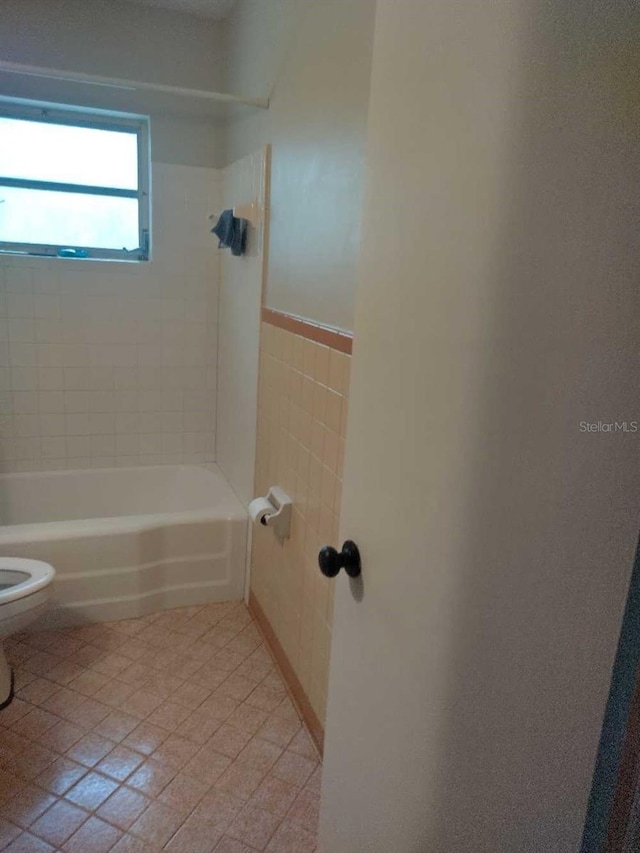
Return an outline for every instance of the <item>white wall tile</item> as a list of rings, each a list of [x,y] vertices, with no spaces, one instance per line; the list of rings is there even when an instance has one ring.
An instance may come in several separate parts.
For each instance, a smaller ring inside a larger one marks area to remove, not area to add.
[[[60,391],[40,391],[38,394],[38,410],[43,413],[50,412],[65,412],[64,392]]]
[[[49,319],[51,320],[60,318],[60,297],[56,294],[36,294],[34,297],[34,315],[36,318]]]
[[[11,386],[14,391],[32,390],[38,390],[39,386],[38,375],[38,369],[34,367],[13,367],[10,372],[10,382]]]
[[[33,317],[23,318],[10,317],[6,322],[7,326],[7,337],[9,341],[24,342],[35,342],[35,329]]]
[[[18,414],[23,414],[36,413],[38,410],[38,393],[33,391],[17,391],[13,393],[13,402],[12,411]]]
[[[31,343],[23,343],[11,342],[9,345],[9,362],[12,367],[32,367],[37,365],[37,352],[35,344]]]
[[[215,379],[217,355],[217,313],[219,254],[206,217],[211,210],[221,208],[221,184],[217,170],[153,163],[153,202],[154,212],[153,259],[144,265],[0,256],[0,470],[51,470],[63,467],[111,467],[124,464],[164,464],[185,461],[213,461],[215,444]]]
[[[38,418],[40,426],[39,432],[41,436],[45,437],[56,436],[63,436],[67,434],[66,421],[65,415],[60,413],[48,413],[46,414],[40,414]],[[16,424],[16,435],[23,435],[17,429]]]
[[[66,456],[66,441],[64,437],[60,436],[46,436],[41,438],[41,453],[43,458],[48,458],[59,459]]]
[[[31,437],[40,435],[40,417],[36,414],[27,414],[23,415],[14,415],[14,428],[15,434],[24,437]]]
[[[241,499],[247,504],[254,495],[254,464],[255,460],[260,317],[262,299],[264,226],[249,229],[246,255],[240,259],[224,253],[221,262],[221,279],[219,303],[207,305],[212,314],[220,313],[220,334],[219,339],[217,433],[216,451],[218,463]],[[264,150],[228,165],[223,174],[224,207],[256,201],[264,205],[266,159]],[[197,411],[200,407],[185,399],[185,408]],[[196,331],[191,326],[190,335],[195,338]]]
[[[147,433],[139,435],[139,452],[142,454],[158,454],[162,452],[162,447],[163,437],[161,433]]]
[[[84,413],[74,413],[65,415],[66,433],[67,436],[87,436],[91,434],[92,430],[91,415]],[[84,455],[82,452],[73,455]]]
[[[7,294],[7,316],[11,318],[28,318],[34,316],[34,299],[32,293],[14,291]]]
[[[50,390],[59,390],[64,388],[64,373],[62,368],[38,367],[38,388],[43,391]]]
[[[101,413],[91,413],[89,416],[89,429],[91,435],[112,433],[115,431],[116,421],[116,415],[112,412],[105,412]]]

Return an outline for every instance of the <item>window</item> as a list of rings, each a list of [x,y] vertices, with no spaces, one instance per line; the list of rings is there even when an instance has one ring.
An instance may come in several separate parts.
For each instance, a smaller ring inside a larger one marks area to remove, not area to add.
[[[129,260],[149,260],[149,147],[148,120],[144,118],[4,101],[0,101],[0,252],[48,256]]]

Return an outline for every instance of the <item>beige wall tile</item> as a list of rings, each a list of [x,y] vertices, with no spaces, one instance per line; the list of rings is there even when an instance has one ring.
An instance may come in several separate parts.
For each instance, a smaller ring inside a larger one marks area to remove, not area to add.
[[[317,345],[312,341],[305,339],[304,344],[304,358],[303,371],[305,375],[313,379],[315,366],[315,352]]]
[[[334,583],[323,577],[317,566],[318,549],[324,544],[336,544],[341,493],[350,365],[350,356],[263,322],[261,342],[256,480],[258,493],[265,493],[270,485],[280,485],[294,497],[294,506],[291,536],[284,544],[278,544],[269,529],[257,529],[253,541],[251,588],[268,618],[318,717],[324,722],[331,641]]]
[[[338,432],[340,428],[342,408],[342,403],[343,397],[336,392],[327,389],[325,392],[325,407],[324,422],[329,429]]]
[[[333,349],[330,353],[328,387],[342,395],[346,395],[348,391],[350,361],[350,357]]]
[[[328,387],[329,385],[330,361],[331,349],[326,346],[316,344],[315,362],[314,369],[314,381]]]

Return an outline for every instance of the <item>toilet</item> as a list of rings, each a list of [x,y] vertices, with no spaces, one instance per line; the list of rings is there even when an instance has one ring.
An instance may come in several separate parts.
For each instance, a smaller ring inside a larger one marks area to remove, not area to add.
[[[45,562],[20,558],[0,557],[0,710],[8,705],[13,697],[13,677],[3,649],[2,642],[6,637],[23,630],[36,620],[45,610],[48,600],[49,587],[55,575],[55,569]]]

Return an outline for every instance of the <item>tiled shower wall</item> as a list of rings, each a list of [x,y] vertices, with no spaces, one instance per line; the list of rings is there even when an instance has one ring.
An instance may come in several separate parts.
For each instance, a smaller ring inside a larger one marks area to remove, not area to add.
[[[153,260],[147,264],[0,257],[0,465],[3,471],[14,471],[211,461],[215,455],[216,329],[218,254],[206,215],[220,208],[220,179],[216,169],[153,164]]]
[[[216,460],[238,496],[246,506],[254,496],[254,480],[260,323],[262,298],[265,225],[264,219],[248,229],[246,255],[236,258],[228,251],[222,251],[220,259],[218,365],[218,396],[216,438]],[[255,201],[260,210],[267,208],[267,150],[263,149],[231,164],[222,171],[223,207],[228,208]]]
[[[273,629],[322,726],[325,718],[335,580],[329,581],[319,571],[317,557],[320,546],[337,542],[342,486],[342,477],[350,368],[350,356],[263,322],[261,339],[256,486],[256,494],[265,494],[270,485],[281,485],[294,500],[291,537],[280,545],[269,528],[254,527],[251,590]]]

